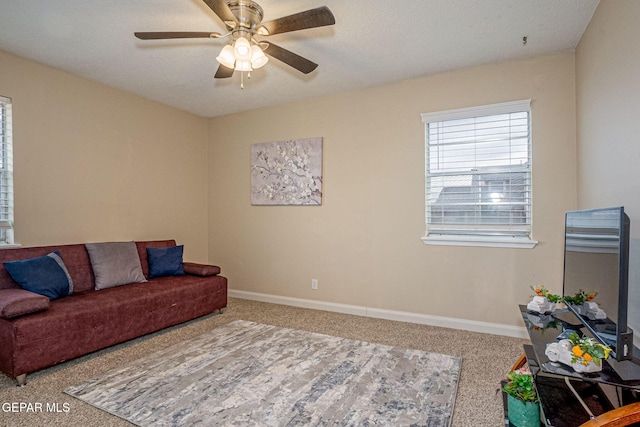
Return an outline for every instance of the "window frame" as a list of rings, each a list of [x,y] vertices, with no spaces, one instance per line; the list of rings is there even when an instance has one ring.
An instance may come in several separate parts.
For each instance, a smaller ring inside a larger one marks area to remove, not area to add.
[[[13,174],[12,107],[12,102],[11,98],[0,96],[0,247],[16,247],[14,239],[14,197]]]
[[[429,181],[431,178],[429,172],[429,124],[448,121],[522,112],[528,112],[528,165],[526,173],[529,185],[532,185],[532,164],[531,99],[521,100],[480,106],[420,114],[424,126],[425,168],[425,235],[421,238],[426,245],[482,246],[487,247],[534,248],[538,242],[532,238],[533,226],[533,213],[532,188],[530,189],[527,205],[529,220],[528,224],[513,227],[513,234],[507,233],[503,230],[497,234],[489,227],[483,227],[482,223],[460,224],[440,224],[430,223]],[[481,173],[471,172],[472,175],[481,176]],[[440,176],[444,174],[434,174],[434,176]],[[450,175],[457,174],[450,171]]]

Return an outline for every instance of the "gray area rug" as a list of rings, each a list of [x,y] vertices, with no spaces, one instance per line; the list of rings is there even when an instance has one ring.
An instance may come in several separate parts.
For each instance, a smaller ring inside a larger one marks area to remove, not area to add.
[[[450,426],[461,365],[459,357],[393,347],[240,320],[217,328],[195,339],[175,345],[79,385],[67,388],[65,393],[140,426],[299,426],[355,425]]]

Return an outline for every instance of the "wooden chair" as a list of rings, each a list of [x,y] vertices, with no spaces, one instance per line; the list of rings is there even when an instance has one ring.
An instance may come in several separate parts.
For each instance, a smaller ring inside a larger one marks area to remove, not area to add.
[[[519,358],[514,364],[509,372],[512,372],[516,370],[520,369],[527,363],[527,359],[525,354],[523,353]]]
[[[640,402],[636,402],[620,407],[600,415],[593,419],[581,425],[580,427],[616,427],[629,426],[640,422]]]

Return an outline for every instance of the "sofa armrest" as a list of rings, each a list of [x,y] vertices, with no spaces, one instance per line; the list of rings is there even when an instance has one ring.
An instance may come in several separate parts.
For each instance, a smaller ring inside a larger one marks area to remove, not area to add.
[[[8,319],[26,314],[34,313],[45,310],[49,308],[49,298],[23,289],[0,289],[0,318]]]
[[[214,276],[220,273],[220,267],[216,266],[196,263],[188,262],[183,262],[183,267],[185,274],[200,276],[205,277],[210,276]]]

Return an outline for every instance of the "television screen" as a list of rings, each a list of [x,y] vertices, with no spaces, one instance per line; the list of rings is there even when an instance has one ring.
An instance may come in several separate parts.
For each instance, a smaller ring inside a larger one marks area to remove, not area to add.
[[[622,207],[567,212],[565,220],[565,254],[563,296],[567,305],[579,318],[584,325],[602,342],[611,347],[613,356],[618,360],[631,359],[633,346],[631,339],[631,332],[627,327],[628,289],[628,276],[629,220]]]

